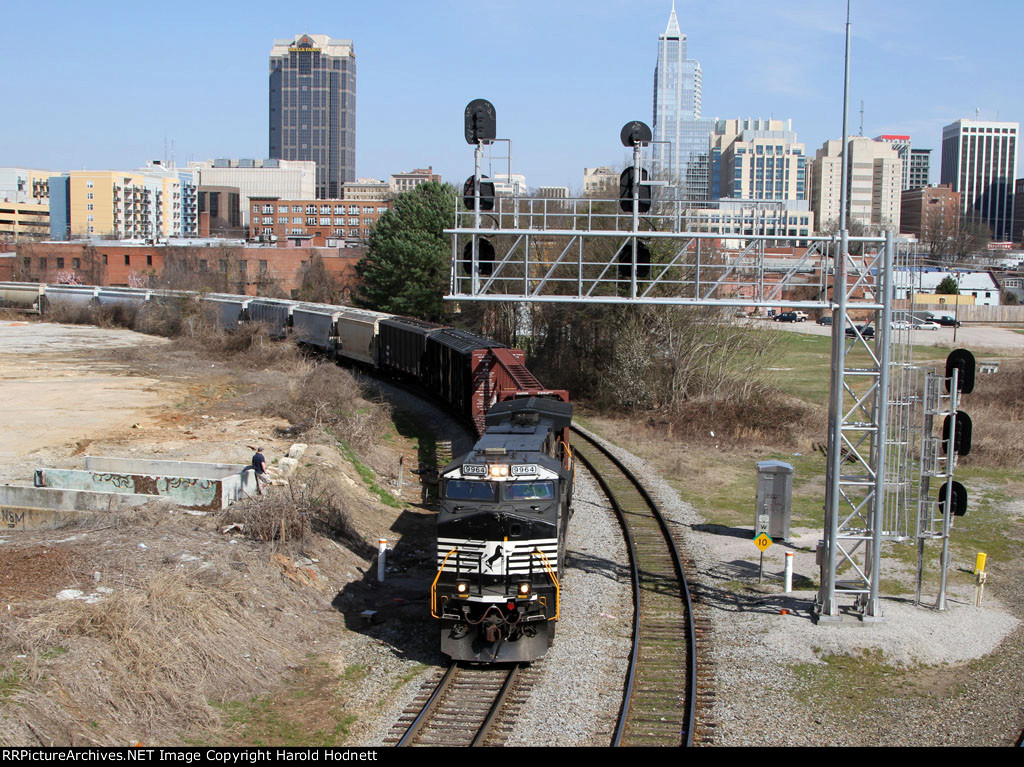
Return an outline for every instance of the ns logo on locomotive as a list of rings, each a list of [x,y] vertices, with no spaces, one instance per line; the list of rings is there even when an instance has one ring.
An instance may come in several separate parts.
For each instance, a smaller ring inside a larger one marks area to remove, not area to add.
[[[532,397],[496,403],[486,415],[486,429],[472,450],[441,471],[441,503],[437,531],[438,570],[431,589],[432,615],[441,621],[441,650],[455,660],[486,662],[532,661],[543,656],[552,642],[560,608],[560,587],[573,486],[573,461],[567,438],[573,405],[558,400]]]

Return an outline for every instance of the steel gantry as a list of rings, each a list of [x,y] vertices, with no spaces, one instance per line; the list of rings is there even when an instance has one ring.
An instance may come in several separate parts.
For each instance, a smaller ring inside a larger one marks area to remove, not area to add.
[[[831,311],[833,319],[825,516],[817,613],[824,620],[839,618],[841,597],[853,597],[853,609],[865,620],[880,619],[880,552],[884,541],[907,540],[917,522],[918,500],[911,478],[916,460],[906,436],[916,415],[908,335],[892,331],[895,271],[913,267],[911,248],[892,237],[808,236],[770,204],[727,223],[725,211],[656,200],[643,212],[638,183],[622,206],[621,199],[546,199],[488,196],[481,184],[481,158],[488,141],[476,141],[476,171],[454,216],[449,300],[676,305],[688,306],[811,309]],[[633,178],[645,179],[642,152],[634,147]]]

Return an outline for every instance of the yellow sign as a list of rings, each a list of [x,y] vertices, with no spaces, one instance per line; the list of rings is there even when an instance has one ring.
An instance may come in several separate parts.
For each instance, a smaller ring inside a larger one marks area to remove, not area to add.
[[[772,540],[767,534],[763,533],[753,540],[754,542],[761,552],[763,552],[774,543]]]

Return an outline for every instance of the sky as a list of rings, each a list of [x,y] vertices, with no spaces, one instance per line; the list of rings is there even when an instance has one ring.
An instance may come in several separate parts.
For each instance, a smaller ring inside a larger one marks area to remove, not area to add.
[[[584,167],[625,164],[626,151],[619,142],[620,127],[637,118],[650,124],[658,36],[666,28],[672,0],[413,0],[269,2],[80,2],[57,1],[44,4],[5,3],[0,31],[6,74],[0,81],[0,165],[54,170],[139,168],[149,159],[173,158],[178,164],[221,157],[266,157],[268,153],[268,62],[273,40],[308,32],[353,40],[357,61],[356,176],[387,179],[389,174],[429,166],[456,184],[473,173],[473,151],[463,138],[463,109],[471,99],[486,98],[496,107],[500,156],[511,146],[511,172],[526,174],[528,186],[557,185],[579,191]],[[1024,17],[1021,0],[853,0],[849,135],[859,134],[863,101],[863,135],[911,134],[913,146],[932,149],[932,183],[939,181],[941,127],[959,118],[1024,121],[1024,90],[1019,83],[1018,43]],[[809,154],[841,133],[846,0],[676,0],[676,11],[691,57],[702,63],[704,117],[789,119]],[[509,161],[494,158],[490,170],[504,173]],[[1019,152],[1018,176],[1024,176],[1024,152]]]

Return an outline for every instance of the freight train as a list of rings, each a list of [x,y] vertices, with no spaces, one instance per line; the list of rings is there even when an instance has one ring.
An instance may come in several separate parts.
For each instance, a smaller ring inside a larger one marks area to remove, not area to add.
[[[431,589],[432,615],[441,621],[441,650],[453,659],[480,662],[531,661],[544,655],[553,638],[560,611],[560,585],[572,496],[573,464],[567,439],[573,405],[563,401],[531,397],[498,403],[487,412],[485,432],[470,452],[452,462],[441,473],[441,504],[437,527],[438,572]]]
[[[567,391],[544,388],[525,366],[524,352],[465,331],[384,313],[339,306],[227,294],[203,294],[199,299],[203,313],[227,330],[249,322],[262,322],[272,337],[289,338],[334,359],[342,359],[373,369],[376,373],[409,383],[436,399],[475,430],[478,440],[471,451],[439,471],[440,508],[438,521],[437,571],[431,585],[431,614],[441,622],[441,650],[456,660],[484,662],[534,660],[546,654],[560,613],[560,586],[571,507],[574,467],[568,435],[572,412]],[[195,295],[177,291],[0,282],[0,305],[42,314],[59,307],[118,306],[141,310],[149,304],[170,304],[195,300]]]

